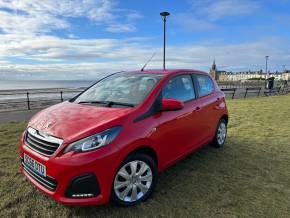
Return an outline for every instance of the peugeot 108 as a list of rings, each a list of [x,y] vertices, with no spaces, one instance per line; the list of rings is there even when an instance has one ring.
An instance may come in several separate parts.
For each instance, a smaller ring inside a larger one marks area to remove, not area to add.
[[[210,143],[217,147],[222,147],[225,142],[227,132],[228,114],[224,95],[210,76],[206,73],[193,70],[143,70],[139,71],[115,73],[100,80],[86,90],[70,100],[45,109],[36,114],[30,121],[21,138],[20,146],[21,172],[40,190],[63,204],[76,205],[98,205],[107,203],[110,199],[118,205],[125,206],[134,205],[148,198],[156,185],[158,173],[203,145]]]

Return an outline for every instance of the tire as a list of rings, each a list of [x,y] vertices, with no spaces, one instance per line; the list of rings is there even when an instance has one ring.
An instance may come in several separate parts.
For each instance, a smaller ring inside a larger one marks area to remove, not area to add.
[[[153,159],[149,156],[144,154],[140,154],[136,153],[128,156],[121,165],[115,175],[114,180],[112,186],[112,190],[111,199],[116,205],[125,207],[128,206],[132,206],[137,204],[148,199],[152,193],[156,185],[158,173],[156,164]]]
[[[216,131],[215,136],[211,144],[215,147],[218,148],[220,148],[224,146],[226,140],[227,132],[227,122],[226,120],[222,118],[219,122],[217,126],[217,127]]]

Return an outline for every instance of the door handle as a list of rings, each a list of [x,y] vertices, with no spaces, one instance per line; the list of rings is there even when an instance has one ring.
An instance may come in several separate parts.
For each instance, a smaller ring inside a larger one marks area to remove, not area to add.
[[[198,111],[197,112],[201,110],[201,107],[197,106],[194,110],[194,111]]]

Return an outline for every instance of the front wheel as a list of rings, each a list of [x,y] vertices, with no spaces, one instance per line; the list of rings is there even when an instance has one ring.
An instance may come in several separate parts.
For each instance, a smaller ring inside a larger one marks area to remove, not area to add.
[[[122,163],[115,176],[112,189],[112,198],[113,202],[120,206],[131,206],[136,204],[147,199],[151,194],[155,186],[157,179],[157,169],[156,164],[151,157],[143,154],[132,154]]]
[[[219,148],[224,146],[227,134],[227,121],[225,119],[221,119],[218,124],[214,140],[212,141],[212,145]]]

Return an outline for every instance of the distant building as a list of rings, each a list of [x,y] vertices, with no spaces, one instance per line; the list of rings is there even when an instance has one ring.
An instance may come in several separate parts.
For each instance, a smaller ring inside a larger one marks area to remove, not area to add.
[[[224,79],[223,76],[225,72],[226,74],[226,71],[218,71],[215,61],[214,59],[211,69],[210,67],[210,74],[212,77],[213,78],[217,81],[223,80]]]
[[[271,72],[269,74],[263,73],[263,70],[257,71],[250,71],[252,70],[246,71],[234,72],[220,71],[218,70],[216,65],[215,60],[214,60],[209,73],[216,81],[243,81],[251,79],[266,79],[270,77],[275,77],[276,80],[290,80],[290,70],[284,71],[285,72],[280,72],[276,71],[275,73]]]
[[[263,70],[257,71],[252,71],[248,70],[250,71],[233,72],[226,72],[221,76],[219,81],[242,81],[252,79],[254,78],[259,79],[264,79],[266,75],[261,71]]]
[[[282,80],[286,80],[289,81],[290,79],[290,70],[287,70],[283,72],[281,76],[282,78]]]

